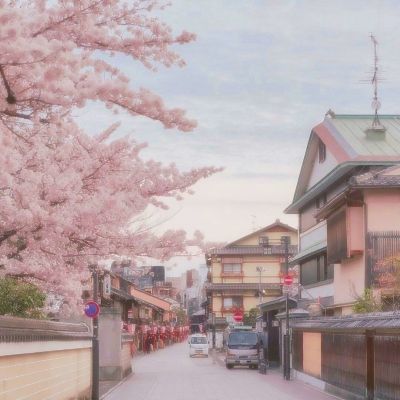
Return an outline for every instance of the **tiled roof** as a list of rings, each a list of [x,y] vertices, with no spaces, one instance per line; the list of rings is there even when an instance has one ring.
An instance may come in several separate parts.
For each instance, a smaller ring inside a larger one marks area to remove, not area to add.
[[[385,312],[379,313],[357,315],[352,315],[341,317],[329,317],[308,319],[292,323],[294,329],[323,331],[325,330],[362,331],[369,329],[386,330],[400,330],[400,314],[395,312]]]
[[[289,225],[282,223],[278,218],[275,222],[258,230],[253,232],[234,241],[228,244],[226,247],[229,247],[236,244],[236,243],[253,236],[256,236],[261,233],[269,231],[274,232],[278,227],[278,231],[282,231],[283,232],[287,231],[292,232],[297,232],[297,229],[294,228]]]
[[[350,185],[353,186],[371,187],[380,186],[384,187],[391,186],[400,186],[400,175],[399,166],[382,169],[383,168],[376,168],[369,171],[369,172],[353,176],[350,180]]]
[[[226,247],[218,249],[214,249],[210,250],[210,255],[284,255],[285,251],[284,246],[254,246],[248,245],[250,246],[238,246]],[[288,245],[289,254],[292,255],[297,252],[297,245]]]
[[[264,311],[277,310],[281,310],[285,308],[286,306],[286,296],[282,296],[275,299],[260,304],[260,308],[264,313]],[[289,308],[295,308],[297,304],[297,300],[293,298],[289,297]]]
[[[124,300],[135,300],[135,298],[128,293],[127,293],[124,291],[117,288],[112,287],[111,290],[112,295],[116,296],[116,297],[121,299]]]
[[[257,283],[207,283],[205,286],[206,290],[212,291],[221,290],[258,290],[259,288],[259,284]],[[278,283],[262,283],[261,286],[262,289],[280,289],[280,284]]]
[[[131,290],[131,296],[136,300],[142,301],[148,303],[149,305],[157,307],[165,311],[169,311],[171,307],[170,303],[158,297],[151,294],[138,289],[134,287],[131,287],[130,292]]]

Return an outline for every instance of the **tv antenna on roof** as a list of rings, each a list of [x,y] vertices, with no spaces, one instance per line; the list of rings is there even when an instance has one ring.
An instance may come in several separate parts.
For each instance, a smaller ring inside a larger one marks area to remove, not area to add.
[[[378,115],[378,111],[381,106],[381,104],[378,98],[378,83],[381,79],[379,78],[378,71],[378,64],[377,47],[378,43],[374,35],[371,32],[370,37],[374,47],[374,62],[373,75],[371,81],[372,86],[373,84],[374,91],[373,100],[371,106],[374,111],[374,119],[372,123],[372,129],[377,130],[382,130],[385,128],[381,124]]]

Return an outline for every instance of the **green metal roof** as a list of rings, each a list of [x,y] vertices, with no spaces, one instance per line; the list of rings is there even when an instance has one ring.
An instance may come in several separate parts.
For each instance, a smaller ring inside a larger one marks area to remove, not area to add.
[[[336,129],[336,133],[343,138],[347,145],[351,147],[356,156],[396,156],[400,155],[400,115],[385,115],[379,116],[381,124],[386,128],[385,132],[377,132],[374,139],[369,138],[366,132],[372,125],[373,115],[335,115],[334,117],[327,120]]]
[[[380,124],[386,129],[382,131],[372,130],[374,115],[340,115],[334,114],[330,117],[326,117],[322,123],[313,128],[304,159],[293,202],[286,208],[285,213],[298,213],[301,208],[353,169],[358,166],[388,166],[400,163],[400,115],[379,115]],[[339,164],[313,186],[307,189],[305,185],[313,163],[315,155],[310,148],[310,143],[313,133],[323,136],[323,140],[339,161]]]

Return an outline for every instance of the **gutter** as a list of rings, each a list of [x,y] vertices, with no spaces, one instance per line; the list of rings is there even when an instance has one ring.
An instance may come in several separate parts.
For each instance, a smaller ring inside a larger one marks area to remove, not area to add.
[[[390,166],[399,164],[395,161],[369,161],[365,162],[355,161],[350,161],[338,165],[332,170],[321,180],[312,187],[300,197],[297,199],[283,211],[287,214],[298,214],[301,207],[302,207],[325,190],[338,179],[344,176],[348,172],[354,168],[360,166]]]

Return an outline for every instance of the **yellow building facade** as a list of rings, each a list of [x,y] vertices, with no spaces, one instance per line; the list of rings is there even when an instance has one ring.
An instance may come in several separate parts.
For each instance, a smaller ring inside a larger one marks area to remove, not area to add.
[[[247,314],[252,308],[256,308],[259,303],[271,300],[281,295],[281,279],[285,269],[285,245],[287,241],[287,249],[289,257],[296,253],[297,249],[298,234],[296,229],[277,220],[272,224],[239,239],[219,249],[212,249],[206,256],[207,265],[209,270],[206,291],[208,302],[208,314],[225,319],[227,323],[233,322],[233,314],[239,310]]]

